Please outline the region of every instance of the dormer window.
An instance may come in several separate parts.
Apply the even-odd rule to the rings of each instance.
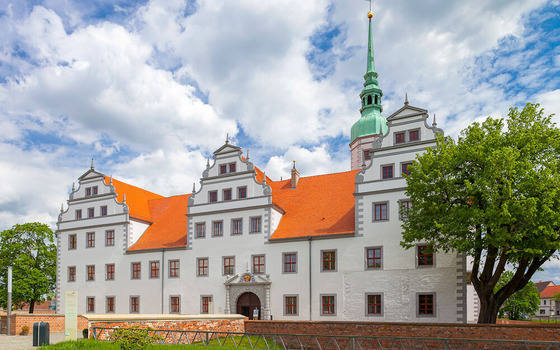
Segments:
[[[79,209],[75,211],[75,216],[76,220],[81,220],[82,218],[82,211],[83,210]]]
[[[371,159],[371,150],[364,150],[363,153],[364,161],[372,160]]]
[[[232,173],[236,172],[236,163],[230,163],[229,166],[229,172]]]
[[[85,189],[85,195],[89,197],[90,196],[92,195],[92,191],[91,187],[89,187]]]
[[[223,164],[224,165],[220,165],[220,174],[226,174],[227,172],[227,165]]]
[[[412,130],[410,131],[409,132],[409,140],[410,142],[414,141],[418,141],[420,139],[419,134],[419,130]]]
[[[92,186],[92,195],[97,195],[98,193],[98,186],[94,186],[93,188]]]
[[[210,191],[209,194],[209,202],[217,202],[217,191]]]
[[[405,143],[405,132],[398,132],[400,133],[395,133],[395,144]]]

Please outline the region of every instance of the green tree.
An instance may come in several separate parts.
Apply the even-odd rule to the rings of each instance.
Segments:
[[[418,241],[428,242],[437,251],[464,253],[474,258],[471,280],[481,302],[478,323],[495,323],[499,309],[510,296],[524,288],[541,265],[555,255],[560,246],[559,234],[560,218],[560,132],[537,104],[528,103],[522,110],[511,108],[507,120],[489,118],[481,124],[475,123],[462,131],[457,142],[439,135],[436,148],[431,148],[418,157],[407,180],[406,191],[411,200],[412,209],[404,226],[402,246],[410,248]],[[514,266],[513,276],[509,282],[494,290],[507,264]]]
[[[540,297],[538,290],[532,281],[529,281],[524,288],[510,296],[503,304],[499,311],[498,315],[501,319],[506,316],[511,320],[521,320],[529,316],[534,316],[539,309]],[[501,276],[495,288],[495,292],[506,285],[512,279],[514,275],[512,271],[505,271]]]
[[[16,224],[10,229],[0,232],[0,263],[1,269],[0,290],[7,291],[7,266],[13,266],[13,281],[12,300],[13,304],[21,306],[25,303],[29,303],[29,313],[33,313],[35,303],[44,301],[52,297],[55,288],[56,274],[56,247],[54,243],[54,233],[46,224],[36,223]],[[7,293],[1,293],[0,302],[3,307],[7,307]]]

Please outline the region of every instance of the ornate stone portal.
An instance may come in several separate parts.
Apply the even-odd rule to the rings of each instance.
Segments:
[[[237,313],[237,303],[241,295],[248,292],[255,294],[260,299],[262,310],[260,310],[262,320],[271,320],[270,305],[270,288],[271,282],[268,275],[257,275],[248,272],[236,275],[228,278],[224,283],[226,290],[226,305],[225,314]]]

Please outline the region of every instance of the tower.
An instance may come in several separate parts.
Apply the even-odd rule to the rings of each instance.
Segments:
[[[360,94],[361,104],[361,118],[351,127],[351,140],[350,144],[351,152],[351,170],[360,169],[370,158],[370,151],[372,147],[372,143],[381,135],[387,131],[386,119],[381,114],[382,111],[381,100],[383,94],[377,82],[378,75],[375,69],[373,44],[372,23],[373,11],[368,12],[369,26],[368,38],[367,65],[364,86]]]

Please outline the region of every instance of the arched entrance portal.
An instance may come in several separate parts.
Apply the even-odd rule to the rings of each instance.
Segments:
[[[237,303],[237,314],[241,314],[253,320],[254,310],[257,309],[258,311],[258,318],[254,318],[260,320],[262,312],[260,300],[257,295],[251,292],[245,292],[238,298]]]

